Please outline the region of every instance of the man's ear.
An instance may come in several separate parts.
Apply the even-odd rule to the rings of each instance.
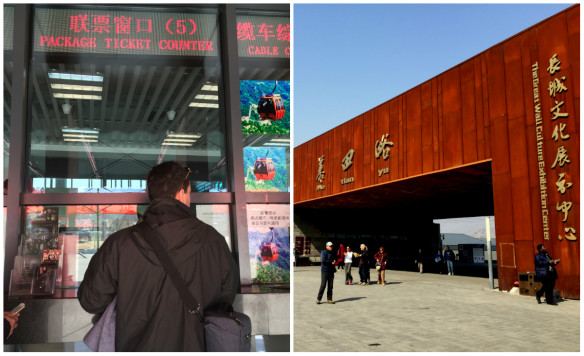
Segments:
[[[183,190],[182,187],[176,192],[175,199],[180,201],[181,202],[186,205],[189,205],[189,200],[188,202],[187,197],[188,193]]]

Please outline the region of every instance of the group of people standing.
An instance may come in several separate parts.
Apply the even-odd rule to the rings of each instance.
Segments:
[[[353,278],[351,271],[354,258],[360,258],[358,267],[360,282],[357,284],[365,286],[370,284],[370,267],[369,252],[368,247],[364,244],[360,244],[360,252],[353,252],[349,245],[346,248],[341,244],[336,255],[333,252],[333,242],[327,242],[326,249],[321,252],[321,283],[317,298],[316,303],[320,305],[326,287],[327,291],[327,303],[331,304],[335,304],[332,297],[333,291],[334,273],[343,268],[345,272],[345,285],[353,285]],[[385,270],[387,266],[388,256],[383,246],[378,251],[374,256],[376,269],[378,277],[377,284],[385,285]]]
[[[333,253],[333,242],[327,242],[326,249],[321,252],[321,283],[316,302],[320,304],[326,287],[327,289],[327,303],[334,304],[333,291],[334,273],[341,269],[345,270],[345,285],[353,285],[353,278],[351,274],[351,270],[354,258],[359,258],[359,272],[360,280],[359,285],[370,285],[369,251],[365,244],[360,244],[360,252],[353,252],[349,245],[345,248],[341,244],[337,253]],[[547,304],[556,305],[553,296],[553,291],[557,275],[555,267],[561,260],[552,258],[547,252],[544,245],[540,244],[537,248],[538,252],[535,256],[536,275],[542,281],[543,287],[535,293],[537,302],[542,304],[541,297],[545,294]],[[440,272],[442,274],[444,263],[447,267],[448,275],[454,275],[453,262],[455,258],[454,253],[447,245],[442,255],[442,250],[438,250],[434,257],[434,261],[438,266]],[[377,284],[385,285],[385,271],[388,261],[388,256],[383,246],[378,251],[374,256],[378,279]],[[424,256],[420,248],[414,258],[420,273],[423,273],[424,263]]]
[[[438,271],[441,275],[444,271],[444,267],[447,266],[448,275],[454,275],[454,265],[455,255],[453,251],[447,245],[443,254],[440,248],[434,256],[434,261]],[[425,256],[422,254],[422,250],[420,248],[417,253],[414,261],[417,265],[419,273],[423,273]]]

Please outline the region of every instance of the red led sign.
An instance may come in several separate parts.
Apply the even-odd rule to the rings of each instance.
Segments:
[[[237,16],[237,28],[238,52],[240,57],[261,57],[290,58],[290,28],[289,17],[250,16]]]
[[[203,56],[217,56],[217,16],[208,14],[186,13],[142,12],[36,8],[35,17],[34,50],[45,52],[92,53]]]

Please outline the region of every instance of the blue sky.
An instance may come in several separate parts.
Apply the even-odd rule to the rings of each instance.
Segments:
[[[414,87],[508,38],[569,7],[572,3],[541,4],[497,4],[294,4],[293,9],[293,145],[297,146],[325,132]]]

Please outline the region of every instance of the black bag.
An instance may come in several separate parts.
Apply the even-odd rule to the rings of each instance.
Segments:
[[[251,319],[245,314],[233,311],[231,312],[205,312],[205,322],[204,326],[205,330],[205,348],[207,352],[226,352],[230,351],[243,352],[249,352],[251,347]]]
[[[245,314],[233,311],[232,305],[222,311],[206,311],[204,314],[200,304],[189,291],[184,281],[180,276],[176,268],[160,242],[159,238],[153,235],[159,235],[157,231],[145,221],[134,226],[144,237],[151,246],[177,289],[190,314],[195,314],[204,326],[205,344],[205,348],[207,352],[249,352],[251,349],[251,319]]]

